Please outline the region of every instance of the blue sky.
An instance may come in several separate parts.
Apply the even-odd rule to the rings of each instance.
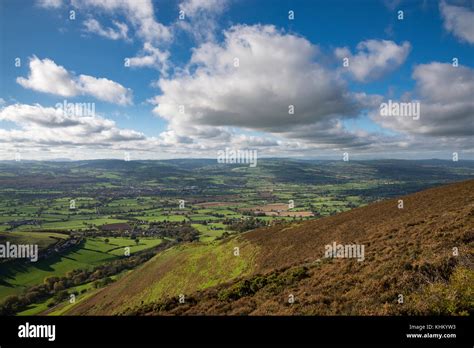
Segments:
[[[449,158],[453,152],[462,153],[461,158],[473,158],[474,106],[467,96],[473,93],[474,43],[472,2],[405,1],[229,0],[187,0],[127,1],[65,0],[17,1],[1,1],[1,31],[0,140],[4,145],[0,159],[11,159],[19,151],[26,158],[77,158],[120,157],[127,151],[136,158],[213,157],[217,150],[227,147],[259,149],[262,156],[337,157],[344,152],[353,153],[356,158]],[[408,117],[380,119],[379,106],[389,99],[400,102],[420,101],[422,114],[417,123]],[[65,100],[72,103],[95,103],[95,116],[57,115],[52,108]],[[237,72],[222,66],[240,54],[242,63]],[[287,120],[283,106],[292,104],[296,108],[295,122]],[[124,67],[124,58],[135,58],[136,66]],[[342,67],[343,57],[349,58],[349,67]],[[458,58],[459,66],[453,68],[452,57]],[[288,12],[294,10],[294,19],[289,21]],[[15,66],[15,58],[21,58],[21,66]],[[68,18],[72,9],[75,19]],[[186,110],[180,114],[178,105]],[[185,18],[179,19],[180,10]]]

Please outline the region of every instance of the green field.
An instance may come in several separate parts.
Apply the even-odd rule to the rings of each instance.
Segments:
[[[42,313],[49,309],[48,315],[60,315],[62,314],[85,299],[91,296],[96,290],[93,285],[94,282],[91,282],[77,286],[68,289],[68,293],[78,293],[75,297],[75,302],[71,303],[67,300],[57,305],[53,309],[49,306],[52,302],[52,297],[42,302],[30,305],[27,309],[21,312],[17,313],[18,316],[26,316],[37,315]],[[120,274],[108,277],[115,281],[131,271],[125,271]]]
[[[160,239],[140,239],[138,246],[133,240],[125,238],[109,238],[109,243],[105,243],[104,238],[100,238],[87,238],[81,247],[62,255],[55,256],[50,258],[26,265],[22,264],[18,265],[17,264],[0,267],[0,273],[2,281],[0,284],[0,298],[13,294],[17,294],[28,287],[42,283],[44,278],[52,276],[63,276],[70,270],[89,268],[120,257],[124,257],[124,247],[130,247],[130,254],[158,245],[163,241]]]
[[[45,248],[52,244],[56,243],[58,240],[70,238],[65,234],[45,232],[4,232],[0,234],[0,241],[4,239],[9,242],[15,244],[36,244],[40,250]]]
[[[192,224],[193,227],[200,232],[201,236],[200,237],[200,241],[203,242],[210,242],[221,236],[225,232],[230,230],[226,230],[226,225],[225,225],[221,223],[210,223],[206,225],[198,224]]]
[[[123,220],[110,218],[88,219],[80,216],[77,220],[73,219],[65,221],[56,222],[52,222],[43,224],[39,227],[28,227],[31,229],[59,230],[73,230],[86,229],[87,225],[100,226],[107,224],[118,223],[123,223],[127,220]]]

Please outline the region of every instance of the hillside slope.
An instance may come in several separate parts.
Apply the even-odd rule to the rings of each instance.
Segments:
[[[275,226],[252,231],[207,247],[202,245],[191,245],[159,254],[142,267],[73,308],[68,314],[101,314],[186,315],[209,314],[244,315],[360,315],[417,314],[469,314],[474,308],[473,242],[474,238],[474,180],[434,188],[402,197],[404,208],[398,209],[398,199],[379,202],[330,217],[286,226]],[[364,245],[365,258],[360,262],[353,258],[325,258],[325,246],[335,243],[344,245],[351,244]],[[184,304],[178,301],[179,294],[185,294]],[[240,247],[239,256],[235,256],[235,247]]]

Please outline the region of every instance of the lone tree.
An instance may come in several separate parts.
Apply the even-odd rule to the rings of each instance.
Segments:
[[[140,240],[137,238],[135,240],[136,245],[138,245]]]

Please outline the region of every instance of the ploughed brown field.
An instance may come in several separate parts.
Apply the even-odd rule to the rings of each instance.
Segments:
[[[266,212],[265,215],[268,216],[274,216],[293,217],[310,217],[315,215],[311,212],[305,211],[287,211],[285,212]]]
[[[237,274],[230,268],[224,270],[223,281],[204,286],[201,278],[206,270],[216,272],[222,256],[209,258],[204,254],[193,261],[194,272],[182,272],[179,265],[186,262],[186,253],[162,261],[163,256],[157,255],[143,266],[83,301],[67,313],[71,315],[97,314],[180,315],[436,315],[468,315],[474,311],[474,294],[473,243],[474,239],[474,179],[424,191],[394,199],[380,202],[322,219],[258,229],[219,242],[213,247],[234,257],[247,260]],[[325,246],[334,243],[364,245],[365,255],[363,262],[353,258],[325,258]],[[178,295],[183,288],[168,288],[168,293],[148,292],[148,298],[138,301],[151,288],[161,288],[169,272],[181,272],[178,279],[187,283],[184,303],[180,303]],[[232,255],[235,246],[240,246],[240,256]],[[398,209],[398,199],[403,199],[404,209]],[[198,242],[188,248],[200,248]]]

